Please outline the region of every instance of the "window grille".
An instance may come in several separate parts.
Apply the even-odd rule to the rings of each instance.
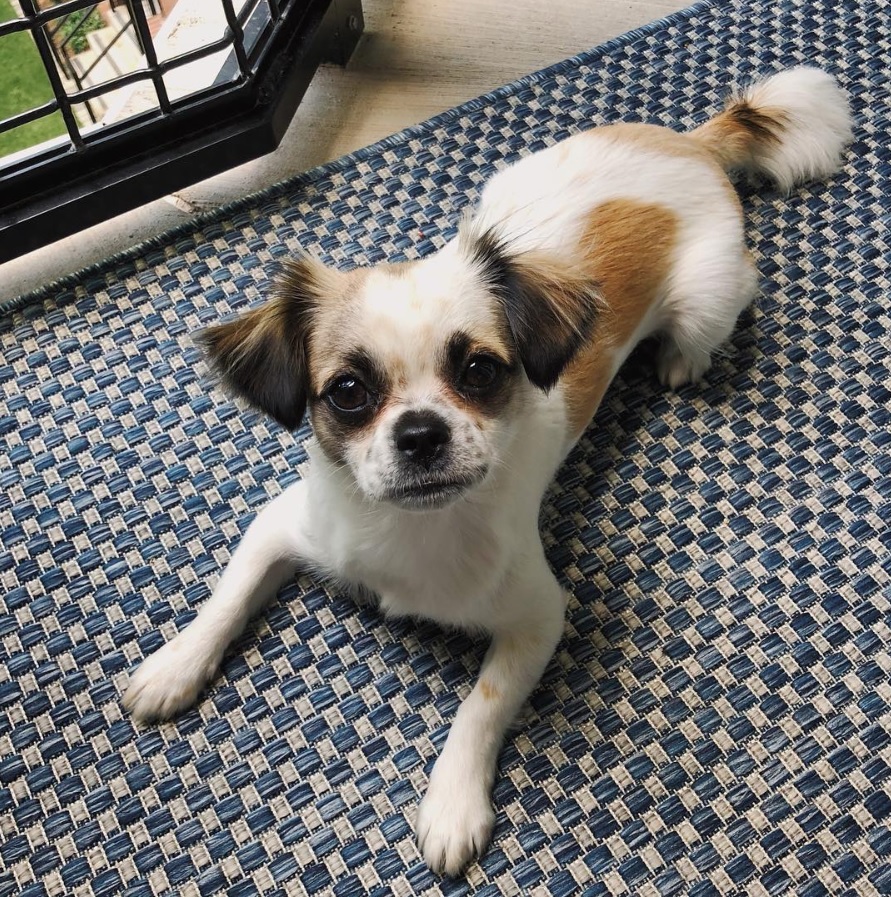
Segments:
[[[0,123],[0,263],[270,151],[277,146],[320,62],[346,63],[364,27],[360,0],[29,0],[0,0],[0,69],[27,63],[36,74],[30,82],[40,88],[23,108],[6,109]],[[37,126],[57,135],[32,137]]]

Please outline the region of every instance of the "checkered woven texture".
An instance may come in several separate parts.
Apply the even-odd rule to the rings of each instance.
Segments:
[[[890,12],[877,0],[705,3],[509,86],[377,145],[238,204],[2,310],[0,327],[0,897],[68,895],[463,895],[874,895],[891,893],[891,533],[891,318],[888,277],[891,155],[888,114]],[[769,190],[745,196],[749,235],[761,275],[761,296],[704,382],[673,393],[657,386],[646,348],[632,359],[544,502],[543,531],[552,565],[572,591],[564,641],[504,749],[494,796],[498,819],[493,845],[463,880],[438,880],[427,871],[413,843],[414,810],[460,700],[469,690],[485,644],[432,626],[388,621],[305,578],[295,581],[233,649],[211,691],[176,723],[138,728],[119,706],[129,670],[191,620],[256,510],[301,474],[305,431],[293,437],[206,386],[206,370],[189,337],[202,326],[260,302],[274,260],[302,246],[342,266],[421,256],[443,244],[489,174],[512,159],[597,123],[629,118],[692,127],[718,108],[730,84],[801,62],[822,64],[839,77],[856,111],[856,139],[840,176],[782,197]]]

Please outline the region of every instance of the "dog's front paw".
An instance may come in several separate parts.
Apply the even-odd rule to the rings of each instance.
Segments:
[[[494,825],[495,816],[486,788],[472,786],[468,781],[448,782],[437,777],[435,769],[429,788],[419,807],[417,823],[418,845],[428,866],[435,873],[456,876],[488,845]]]
[[[181,634],[146,659],[131,678],[123,700],[123,705],[135,718],[145,721],[166,720],[192,705],[206,685],[214,677],[218,664],[218,659],[193,650]]]

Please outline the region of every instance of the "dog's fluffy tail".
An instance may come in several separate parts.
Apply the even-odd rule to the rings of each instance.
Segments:
[[[731,99],[723,112],[690,133],[691,137],[711,152],[726,170],[771,177],[784,192],[801,182],[827,177],[839,167],[842,150],[851,139],[852,123],[846,97],[832,76],[818,68],[799,66],[752,84]]]

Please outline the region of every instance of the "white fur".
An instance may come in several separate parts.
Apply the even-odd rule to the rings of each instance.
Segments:
[[[782,190],[788,191],[796,184],[815,179],[824,179],[837,170],[842,149],[851,139],[852,121],[846,97],[832,76],[818,68],[801,66],[781,72],[742,91],[740,98],[757,108],[782,111],[785,121],[783,136],[778,144],[757,147],[754,156],[756,171],[768,174]]]
[[[442,624],[485,631],[493,637],[475,688],[461,706],[418,813],[418,842],[433,870],[455,875],[488,843],[494,820],[490,796],[503,734],[537,682],[562,633],[565,595],[546,562],[537,526],[541,497],[575,437],[568,424],[565,382],[545,394],[524,380],[501,418],[477,424],[444,391],[432,359],[456,326],[474,334],[491,328],[496,308],[456,242],[400,274],[373,271],[355,299],[353,321],[386,365],[400,371],[400,385],[372,430],[347,445],[344,464],[333,463],[313,440],[310,444],[310,474],[270,504],[250,527],[213,594],[193,623],[142,665],[130,682],[124,704],[139,718],[165,718],[190,705],[214,675],[227,646],[297,565],[378,595],[384,613],[430,618]],[[571,263],[585,219],[601,202],[621,198],[662,205],[676,215],[679,226],[670,275],[626,346],[605,346],[613,375],[636,342],[657,331],[664,335],[659,375],[673,386],[701,376],[755,290],[755,273],[745,246],[740,210],[717,163],[703,156],[663,153],[605,130],[586,133],[521,161],[491,178],[470,228],[496,227],[514,251],[542,250]],[[443,413],[452,426],[463,469],[479,474],[463,496],[435,510],[407,510],[384,500],[395,462],[391,429],[403,410],[431,408]],[[793,131],[774,156],[763,160],[783,186],[798,177],[827,173],[836,164],[845,122],[830,78],[812,70],[793,70],[749,91],[749,101],[788,108]]]

